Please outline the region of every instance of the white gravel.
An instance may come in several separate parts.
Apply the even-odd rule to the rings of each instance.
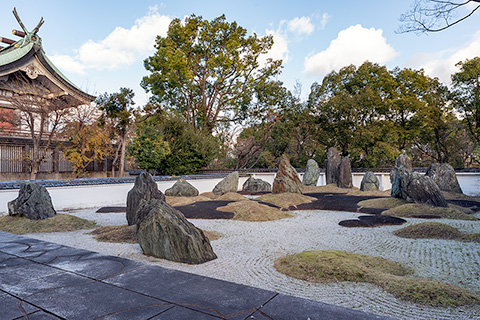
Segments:
[[[358,216],[354,213],[316,210],[295,212],[296,216],[292,218],[266,222],[248,222],[228,220],[208,220],[198,219],[190,221],[200,228],[220,233],[223,237],[211,242],[218,259],[199,265],[188,265],[145,256],[138,244],[115,244],[96,241],[86,230],[62,233],[30,234],[26,236],[111,255],[116,255],[165,267],[248,285],[355,309],[402,319],[480,319],[480,306],[452,308],[437,308],[405,302],[400,300],[372,285],[359,283],[315,284],[291,278],[277,272],[273,266],[274,260],[282,256],[308,250],[335,249],[382,257],[410,267],[414,270],[416,276],[445,282],[472,290],[480,294],[480,245],[476,243],[469,243],[447,240],[418,239],[414,240],[396,237],[391,232],[404,226],[386,226],[374,228],[344,228],[339,226],[338,222]],[[95,213],[95,209],[67,212],[79,217],[96,221],[98,225],[119,225],[126,224],[125,213]],[[439,220],[463,231],[480,233],[480,221]],[[420,219],[410,219],[409,224],[427,221]]]

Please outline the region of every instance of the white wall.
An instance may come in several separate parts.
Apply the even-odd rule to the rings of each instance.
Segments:
[[[54,205],[57,210],[62,210],[108,206],[125,206],[128,191],[133,188],[134,183],[121,183],[117,184],[111,184],[80,186],[60,187],[47,187]],[[480,173],[457,173],[457,177],[460,185],[464,193],[471,196],[480,196]],[[212,191],[214,187],[222,178],[214,178],[210,179],[198,179],[186,180],[201,192],[199,193]],[[18,196],[18,189],[12,190],[0,190],[0,213],[4,213],[8,212],[7,203]],[[389,177],[389,173],[375,173],[380,181],[380,190],[386,190],[391,188]],[[272,184],[276,173],[253,173],[254,178],[259,178]],[[174,184],[176,181],[159,181],[157,184],[159,189],[163,192]],[[359,187],[364,174],[362,173],[352,173],[354,187]],[[325,185],[325,175],[322,172],[317,185]],[[239,190],[241,190],[244,183],[248,177],[240,177],[239,182]],[[298,177],[303,178],[303,173],[300,173]]]

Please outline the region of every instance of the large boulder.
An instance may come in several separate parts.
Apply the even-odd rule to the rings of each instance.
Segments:
[[[189,197],[199,196],[199,191],[193,186],[188,182],[182,179],[178,179],[172,187],[165,190],[165,195],[168,196]]]
[[[451,165],[447,163],[432,163],[427,170],[426,175],[432,178],[433,180],[442,191],[452,192],[459,193],[463,193],[456,176],[455,171]]]
[[[413,172],[405,177],[405,181],[404,192],[406,196],[407,201],[438,207],[447,207],[448,205],[446,200],[438,187],[431,177],[421,174],[417,172]]]
[[[302,184],[308,186],[316,186],[321,172],[319,167],[316,161],[310,158],[307,162],[306,169],[305,173],[303,177]]]
[[[337,180],[337,187],[342,188],[352,188],[353,186],[352,179],[352,175],[350,158],[348,157],[342,157],[342,158],[338,167]]]
[[[21,185],[18,197],[7,203],[9,215],[24,217],[33,220],[46,219],[55,216],[56,212],[53,206],[50,195],[45,187],[36,183],[28,182]]]
[[[255,193],[256,192],[271,192],[272,188],[271,184],[261,179],[253,178],[253,176],[250,176],[245,182],[242,187],[242,191]]]
[[[183,214],[163,201],[157,199],[153,199],[149,201],[141,200],[140,206],[138,211],[141,218],[137,225],[137,237],[144,254],[173,261],[192,264],[200,264],[217,258],[212,248],[208,239],[201,230],[197,228],[185,218]]]
[[[290,163],[288,157],[284,154],[281,158],[278,171],[274,180],[272,188],[272,193],[282,193],[286,192],[303,194],[303,187],[297,172]]]
[[[152,199],[157,199],[165,202],[165,195],[159,190],[157,185],[152,176],[149,173],[143,172],[135,179],[134,187],[128,192],[127,197],[127,203],[126,216],[128,225],[133,225],[138,222],[137,211],[139,207],[141,200],[148,201]]]
[[[361,182],[360,189],[362,191],[374,191],[379,190],[379,186],[380,184],[378,178],[373,172],[369,171],[364,174],[364,175]]]
[[[239,175],[237,171],[236,171],[229,174],[223,179],[214,187],[213,192],[216,195],[222,195],[229,192],[237,192],[238,190]]]
[[[341,157],[340,153],[335,147],[331,147],[330,149],[329,147],[327,154],[327,158],[325,162],[325,172],[326,184],[335,184],[337,183],[338,171],[337,171],[341,161]]]
[[[406,200],[407,197],[404,191],[406,181],[405,180],[412,171],[412,166],[410,158],[406,154],[402,154],[397,157],[395,165],[392,169],[390,173],[390,180],[392,185],[391,192],[391,197],[398,198]]]

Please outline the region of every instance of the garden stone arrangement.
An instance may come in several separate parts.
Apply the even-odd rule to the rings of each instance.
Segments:
[[[129,191],[127,199],[127,220],[130,225],[136,224],[138,241],[144,253],[148,255],[169,260],[193,264],[203,263],[216,258],[210,243],[201,230],[197,229],[193,224],[188,221],[182,213],[175,209],[165,202],[165,197],[161,191],[159,191],[157,185],[150,174],[146,173],[142,173],[137,177],[133,189]]]
[[[239,175],[237,171],[236,171],[229,174],[216,185],[213,190],[213,194],[218,195],[222,195],[229,192],[237,192],[238,188]]]
[[[49,194],[46,188],[38,184],[28,182],[21,185],[18,197],[8,203],[8,209],[9,215],[23,217],[34,220],[50,218],[56,215],[56,212],[54,208]]]
[[[272,190],[273,193],[284,193],[286,192],[303,194],[303,187],[297,172],[290,163],[288,158],[285,154],[282,155],[277,174],[273,183]]]

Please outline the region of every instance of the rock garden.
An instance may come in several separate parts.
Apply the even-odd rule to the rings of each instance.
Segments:
[[[309,161],[302,182],[286,156],[282,157],[277,176],[273,184],[251,177],[240,187],[238,172],[230,173],[209,192],[201,193],[185,180],[179,180],[163,194],[148,173],[140,174],[126,199],[126,206],[76,210],[57,214],[46,191],[26,183],[20,191],[18,198],[9,203],[9,214],[0,218],[1,231],[23,234],[40,239],[160,265],[171,268],[276,291],[402,319],[466,319],[480,315],[480,250],[478,246],[480,230],[480,202],[463,194],[452,169],[438,164],[432,165],[425,175],[413,172],[407,155],[401,155],[391,172],[392,190],[380,191],[378,180],[372,172],[366,172],[359,189],[352,187],[350,161],[331,148],[325,166],[326,186],[317,186],[321,170],[315,161]]]

